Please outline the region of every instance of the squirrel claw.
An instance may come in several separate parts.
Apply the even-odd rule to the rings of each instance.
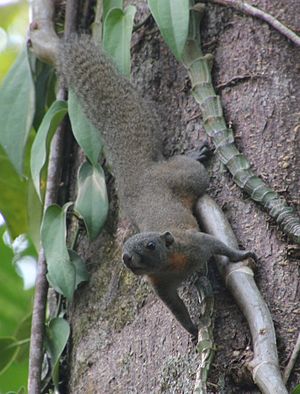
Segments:
[[[192,334],[191,336],[191,340],[194,346],[195,344],[195,347],[198,343],[198,332],[197,330],[197,334]]]
[[[195,150],[189,151],[186,152],[185,155],[197,161],[202,162],[203,162],[209,159],[212,154],[212,150],[209,145],[207,141],[203,143],[203,144],[201,147]]]
[[[256,263],[258,262],[258,258],[256,254],[253,252],[248,252],[248,256],[246,257],[249,257],[254,260],[255,264]]]

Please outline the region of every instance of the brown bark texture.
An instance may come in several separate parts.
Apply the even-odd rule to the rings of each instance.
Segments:
[[[79,253],[86,259],[91,275],[90,281],[79,289],[69,311],[69,318],[72,328],[72,337],[68,352],[69,393],[192,393],[197,367],[197,355],[188,335],[154,294],[146,282],[126,271],[121,262],[121,246],[123,237],[128,233],[128,222],[117,218],[117,206],[113,184],[110,180],[111,209],[109,219],[101,236],[91,244],[84,235],[80,240]],[[256,173],[299,210],[300,132],[299,94],[300,90],[300,50],[263,22],[224,7],[208,5],[202,27],[203,52],[214,54],[213,80],[222,101],[227,121],[233,128],[238,148],[248,157]],[[297,338],[300,324],[299,247],[289,243],[265,212],[247,197],[235,184],[214,156],[208,166],[211,178],[209,194],[222,206],[241,245],[246,249],[254,251],[260,258],[256,270],[256,282],[271,311],[277,335],[279,358],[282,368],[286,365]],[[141,94],[151,99],[160,114],[166,157],[199,147],[206,139],[199,108],[191,95],[190,88],[185,69],[173,57],[153,23],[140,28],[133,36],[132,54],[133,58],[132,80]],[[258,391],[249,378],[246,366],[251,359],[251,338],[246,321],[217,273],[215,265],[211,263],[209,267],[209,277],[213,285],[215,298],[215,330],[216,355],[209,376],[208,393],[253,393]],[[294,31],[300,31],[298,0],[258,0],[250,2],[277,17]],[[194,319],[199,319],[199,306],[193,285],[189,282],[182,287],[181,293],[189,308]],[[291,389],[300,381],[300,365],[299,359],[287,386]],[[135,0],[138,10],[137,19],[142,20],[148,13],[146,2]]]

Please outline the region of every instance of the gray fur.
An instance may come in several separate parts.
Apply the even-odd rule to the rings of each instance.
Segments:
[[[177,287],[184,278],[195,270],[203,271],[209,258],[215,254],[224,254],[234,261],[252,256],[251,253],[231,249],[215,238],[206,234],[200,233],[192,211],[197,200],[208,188],[208,175],[203,165],[192,158],[181,156],[177,156],[169,160],[163,160],[161,132],[154,110],[148,102],[140,97],[135,87],[125,78],[118,73],[110,60],[96,44],[87,35],[80,38],[74,37],[68,41],[62,42],[57,66],[59,74],[67,86],[75,91],[90,121],[99,129],[106,146],[107,156],[117,182],[118,194],[121,206],[141,232],[125,242],[123,257],[124,263],[136,274],[147,274],[157,294],[170,309],[186,330],[195,336],[197,331],[184,304],[177,294]]]

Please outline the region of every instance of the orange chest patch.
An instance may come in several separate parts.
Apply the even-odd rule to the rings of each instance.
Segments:
[[[160,280],[159,276],[155,275],[147,275],[148,280],[149,280],[152,285],[153,286],[155,287],[159,285],[160,284]]]
[[[172,271],[176,271],[179,272],[184,271],[187,269],[188,263],[188,257],[185,255],[181,253],[173,253],[173,254],[169,256],[169,264]]]
[[[187,197],[182,197],[181,200],[182,204],[187,208],[191,210],[192,210],[193,206],[194,206],[195,200],[192,196],[185,196]]]

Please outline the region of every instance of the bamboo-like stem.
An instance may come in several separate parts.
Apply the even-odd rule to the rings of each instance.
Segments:
[[[197,350],[199,355],[199,360],[193,394],[207,394],[207,379],[209,371],[215,352],[213,338],[213,322],[214,300],[212,287],[207,277],[201,277],[196,281],[195,285],[198,292],[199,299],[201,310],[201,319],[198,327],[199,331],[198,336]]]
[[[270,313],[254,281],[254,275],[250,263],[229,263],[228,258],[223,256],[219,256],[215,258],[219,270],[226,284],[246,318],[249,325],[252,337],[254,356],[248,367],[251,370],[254,382],[258,385],[263,394],[286,394],[288,393],[282,379],[279,367],[274,327]],[[237,241],[229,224],[222,211],[214,201],[207,194],[197,201],[196,214],[202,230],[213,235],[229,246],[236,248],[238,247]]]
[[[298,337],[296,343],[290,358],[288,363],[283,373],[283,379],[286,384],[294,367],[296,361],[300,353],[300,334],[299,332]]]
[[[285,233],[296,243],[300,243],[300,220],[294,209],[288,205],[284,198],[274,191],[268,186],[251,170],[249,162],[245,156],[238,151],[234,144],[234,138],[232,130],[227,127],[223,113],[220,97],[216,95],[212,84],[211,71],[212,55],[203,55],[201,48],[199,6],[205,7],[201,4],[197,4],[197,11],[191,11],[189,36],[182,57],[182,63],[186,68],[192,84],[192,91],[193,95],[200,106],[203,117],[204,128],[209,137],[211,137],[216,148],[216,152],[222,163],[226,166],[233,176],[234,181],[255,201],[262,205],[268,212],[271,217],[275,219]]]
[[[259,9],[243,1],[235,0],[203,0],[204,2],[208,2],[216,4],[219,4],[233,8],[243,13],[260,19],[267,23],[298,46],[300,46],[300,37],[286,26],[271,15],[266,12]]]

